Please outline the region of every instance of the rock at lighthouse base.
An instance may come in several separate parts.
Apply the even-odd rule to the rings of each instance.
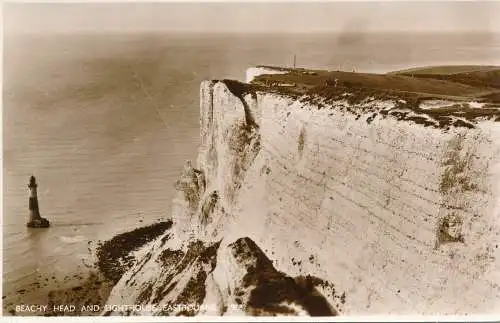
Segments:
[[[41,219],[36,219],[28,222],[27,225],[27,227],[32,228],[46,228],[50,227],[50,223],[47,219],[43,218],[39,218]]]

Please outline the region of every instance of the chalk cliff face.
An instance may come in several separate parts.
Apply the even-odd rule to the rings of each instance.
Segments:
[[[257,77],[261,75],[280,74],[284,74],[287,72],[286,69],[279,69],[268,67],[262,66],[258,66],[256,67],[252,67],[247,69],[246,74],[246,82],[249,83],[252,81]]]
[[[500,123],[486,120],[477,122],[474,127],[430,127],[407,120],[398,120],[389,113],[372,113],[395,109],[396,101],[374,100],[353,106],[343,99],[327,103],[311,100],[299,99],[232,81],[203,81],[200,92],[201,145],[196,166],[187,163],[181,179],[175,184],[180,193],[173,207],[173,229],[158,239],[137,265],[126,273],[112,291],[108,304],[157,304],[164,307],[162,311],[127,312],[117,309],[104,314],[203,315],[275,315],[455,314],[494,313],[500,307],[499,240],[500,226]],[[199,308],[175,308],[176,304],[198,304]]]

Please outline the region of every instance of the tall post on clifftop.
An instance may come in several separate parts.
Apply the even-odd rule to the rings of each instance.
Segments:
[[[294,53],[293,60],[293,67],[295,70],[296,66],[296,56]]]
[[[28,187],[30,192],[29,201],[29,220],[27,224],[28,227],[33,227],[42,228],[49,227],[49,221],[41,217],[39,210],[37,192],[37,185],[35,177],[31,175]]]

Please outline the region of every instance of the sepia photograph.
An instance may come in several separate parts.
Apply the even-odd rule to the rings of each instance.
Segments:
[[[435,317],[470,319],[477,317],[500,319],[500,1],[213,1],[153,2],[11,2],[2,4],[2,285],[2,320],[30,317],[42,321],[84,316],[101,323],[125,316],[143,320],[253,320],[355,320],[360,318]]]

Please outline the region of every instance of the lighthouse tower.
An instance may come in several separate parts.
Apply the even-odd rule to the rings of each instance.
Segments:
[[[29,220],[27,224],[28,227],[39,228],[45,228],[50,226],[49,221],[46,219],[41,217],[39,210],[37,194],[37,185],[35,177],[31,175],[28,187],[30,192],[29,201]]]

